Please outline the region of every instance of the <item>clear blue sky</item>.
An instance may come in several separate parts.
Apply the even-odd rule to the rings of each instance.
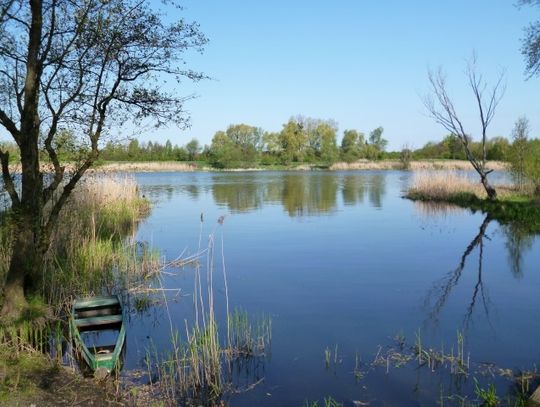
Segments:
[[[473,136],[478,134],[474,105],[464,76],[465,60],[476,50],[480,69],[487,79],[494,78],[502,67],[506,69],[507,90],[490,129],[490,136],[509,135],[516,119],[521,115],[529,116],[533,136],[540,136],[540,78],[525,79],[524,62],[520,50],[524,26],[540,17],[540,8],[517,8],[512,0],[403,1],[399,0],[313,1],[301,0],[247,1],[185,0],[183,15],[188,19],[197,21],[210,40],[204,54],[188,57],[192,67],[203,71],[215,79],[194,85],[185,84],[185,93],[195,92],[199,97],[185,106],[191,114],[191,128],[181,132],[174,129],[162,130],[144,135],[143,140],[163,140],[169,137],[173,143],[184,144],[193,136],[203,143],[210,143],[213,134],[233,123],[245,123],[278,132],[290,116],[301,114],[322,119],[331,118],[339,122],[340,136],[344,129],[353,128],[367,132],[380,125],[384,127],[390,149],[399,149],[406,143],[418,148],[429,140],[440,140],[447,132],[427,117],[420,98],[428,92],[427,69],[442,66],[447,73],[450,91]]]
[[[168,138],[175,144],[183,145],[194,137],[204,144],[209,144],[215,132],[235,123],[245,123],[278,132],[289,118],[298,114],[323,119],[335,119],[339,125],[339,140],[344,129],[357,129],[366,133],[379,126],[385,127],[384,137],[389,140],[389,149],[398,150],[405,144],[417,148],[431,140],[439,140],[448,133],[428,117],[422,104],[422,98],[428,91],[427,69],[442,66],[447,73],[450,92],[469,132],[478,137],[478,121],[472,97],[464,75],[466,60],[476,50],[480,70],[487,79],[494,79],[502,68],[506,69],[507,90],[489,130],[489,136],[509,136],[516,119],[523,114],[529,118],[533,137],[540,137],[540,78],[525,79],[524,62],[520,50],[524,27],[540,17],[540,7],[515,7],[516,0],[428,0],[414,1],[392,0],[287,0],[259,1],[183,0],[184,11],[170,10],[169,19],[178,13],[189,21],[198,21],[210,41],[203,55],[187,54],[188,67],[205,72],[214,79],[195,84],[186,82],[180,92],[199,96],[185,105],[191,116],[191,128],[184,130],[173,128],[145,131],[140,140],[165,142]]]

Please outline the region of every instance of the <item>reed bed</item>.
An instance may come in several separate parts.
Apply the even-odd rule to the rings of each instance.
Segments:
[[[483,187],[479,181],[474,181],[468,176],[449,171],[439,173],[427,172],[420,172],[415,175],[411,184],[407,192],[407,196],[418,200],[441,201],[450,201],[457,196],[465,194],[472,195],[482,200],[487,196]]]
[[[468,198],[473,197],[479,199],[486,199],[487,195],[483,186],[480,182],[476,174],[465,174],[453,171],[436,172],[430,171],[422,171],[415,174],[413,180],[406,193],[406,197],[417,201],[446,202],[460,201],[464,198]],[[497,193],[499,199],[504,199],[515,195],[517,193],[515,186],[498,184],[493,186],[495,186]]]
[[[177,162],[170,162],[167,161],[163,162],[122,162],[108,163],[95,168],[93,171],[98,172],[189,172],[197,170],[197,165],[191,163]]]
[[[126,272],[141,279],[157,268],[160,262],[156,253],[133,242],[129,237],[134,233],[137,223],[148,214],[150,207],[148,201],[140,197],[137,185],[133,177],[125,176],[102,175],[87,177],[80,182],[62,210],[56,227],[53,232],[50,246],[43,263],[44,268],[41,294],[46,304],[53,304],[58,307],[75,295],[109,291],[120,282],[126,280]],[[11,247],[9,213],[0,213],[0,276],[3,280],[9,266]]]
[[[140,197],[137,184],[132,177],[124,176],[103,175],[88,177],[79,184],[63,209],[58,223],[53,235],[47,258],[43,293],[49,303],[59,303],[74,295],[88,293],[98,293],[102,291],[112,291],[113,286],[129,280],[128,276],[143,278],[161,266],[159,256],[145,246],[134,243],[133,236],[139,221],[148,214],[150,209],[148,201]]]
[[[464,160],[418,160],[414,161],[410,161],[408,169],[415,171],[441,170],[444,171],[467,171],[472,170],[471,162]],[[329,168],[332,170],[396,170],[403,169],[403,163],[399,160],[383,160],[379,161],[359,160],[351,163],[339,162],[334,164]],[[497,171],[503,171],[508,169],[508,163],[496,161],[489,161],[488,167]]]

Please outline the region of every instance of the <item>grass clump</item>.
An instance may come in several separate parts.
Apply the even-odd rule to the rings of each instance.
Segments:
[[[496,407],[499,403],[499,398],[496,394],[496,390],[494,384],[490,383],[486,389],[485,389],[479,385],[478,381],[474,377],[475,387],[475,393],[477,397],[482,404],[482,406],[489,407]]]

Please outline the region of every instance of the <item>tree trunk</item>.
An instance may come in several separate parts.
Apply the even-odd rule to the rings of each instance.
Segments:
[[[493,201],[497,199],[497,194],[495,189],[489,182],[486,175],[482,174],[481,175],[481,179],[482,185],[483,185],[488,197],[488,199]]]
[[[0,316],[10,319],[15,319],[21,316],[27,304],[24,296],[37,290],[42,277],[42,262],[45,246],[42,241],[43,191],[43,179],[39,166],[39,157],[36,132],[29,132],[32,137],[27,137],[21,144],[21,198],[19,203],[13,206],[12,218],[13,224],[13,241],[12,252],[4,292],[4,301]]]
[[[43,224],[43,177],[40,170],[38,145],[40,132],[39,98],[40,82],[43,66],[39,56],[42,41],[43,9],[42,0],[30,0],[31,20],[29,27],[28,47],[23,95],[23,103],[20,121],[20,130],[14,136],[20,150],[21,158],[21,182],[20,199],[12,204],[14,226],[13,231],[13,243],[11,259],[4,289],[4,301],[0,316],[16,318],[22,314],[26,305],[25,294],[34,291],[40,281],[42,273],[42,260],[46,242],[42,242]]]
[[[34,229],[32,225],[32,221],[29,216],[22,216],[16,215],[11,258],[4,289],[4,301],[0,316],[10,319],[16,319],[20,317],[27,305],[26,295],[34,291],[38,288],[39,277],[42,265],[40,250],[37,244],[38,240]]]

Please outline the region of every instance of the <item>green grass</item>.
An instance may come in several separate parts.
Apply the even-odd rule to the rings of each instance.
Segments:
[[[485,389],[479,385],[478,381],[474,377],[475,387],[475,394],[482,404],[482,406],[489,407],[496,407],[499,403],[499,398],[496,394],[495,386],[491,382],[488,386],[487,389]]]

